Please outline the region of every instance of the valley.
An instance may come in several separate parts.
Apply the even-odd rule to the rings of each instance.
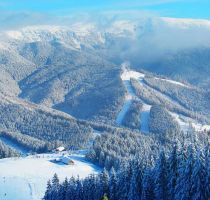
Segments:
[[[168,44],[173,45],[173,41],[169,37],[166,46],[157,42],[168,32],[173,35],[178,31],[185,38],[185,30],[194,31],[199,34],[209,32],[209,23],[177,20],[175,24],[173,20],[166,18],[142,19],[140,21],[118,20],[109,23],[103,28],[93,22],[72,24],[68,27],[47,25],[39,26],[28,26],[14,30],[0,31],[1,38],[0,43],[0,200],[38,200],[44,197],[47,182],[55,173],[59,176],[61,183],[67,177],[78,176],[83,180],[93,174],[98,174],[101,179],[103,168],[109,171],[112,169],[117,170],[136,159],[143,165],[153,166],[164,151],[167,159],[175,145],[181,149],[193,148],[204,150],[209,139],[210,125],[210,93],[208,85],[209,47],[203,48],[203,39],[191,44],[177,42],[177,52],[168,51]],[[75,165],[66,165],[56,161],[66,155]],[[67,151],[56,153],[55,148],[63,146]],[[198,65],[201,71],[205,69],[205,75],[197,73]],[[190,77],[195,75],[196,81]],[[151,55],[146,50],[151,49]]]

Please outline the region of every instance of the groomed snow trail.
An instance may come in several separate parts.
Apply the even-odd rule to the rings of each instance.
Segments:
[[[39,154],[22,158],[14,158],[0,159],[0,200],[41,200],[44,194],[46,188],[46,184],[49,179],[51,179],[56,172],[62,182],[66,177],[70,178],[72,176],[76,177],[79,175],[80,178],[84,178],[90,174],[95,174],[100,172],[101,170],[99,167],[85,160],[84,154],[85,153],[81,151],[71,155],[71,159],[76,163],[72,166],[59,163],[55,163],[51,162],[51,160],[59,157],[59,154]]]
[[[149,133],[149,121],[150,113],[151,105],[145,104],[143,104],[141,115],[141,131],[145,133]]]
[[[128,111],[131,105],[132,101],[131,99],[129,100],[126,99],[122,108],[117,117],[116,122],[118,125],[121,125],[123,121],[125,115]]]
[[[176,81],[167,79],[159,78],[155,77],[155,79],[157,79],[171,83],[177,85],[188,88],[189,88],[191,87],[183,83]]]
[[[138,99],[139,99],[136,95],[131,85],[131,82],[130,82],[132,78],[140,81],[141,83],[145,75],[142,73],[138,72],[127,69],[126,64],[122,64],[122,69],[123,71],[121,75],[121,80],[122,80],[127,92],[125,99],[124,105],[123,106],[117,117],[116,122],[118,125],[122,125],[122,122],[131,105],[133,100]],[[145,133],[148,133],[149,131],[149,127],[148,123],[149,121],[149,117],[151,105],[150,105],[143,103],[143,106],[142,111],[140,115],[141,121],[141,126],[140,130]]]

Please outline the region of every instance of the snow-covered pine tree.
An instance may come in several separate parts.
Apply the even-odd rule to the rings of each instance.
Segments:
[[[193,182],[192,176],[193,170],[195,159],[195,150],[193,145],[191,145],[188,147],[187,156],[187,160],[184,173],[185,184],[184,185],[184,199],[188,199],[191,200],[192,198],[192,193],[191,189]]]
[[[119,200],[127,200],[128,198],[129,189],[130,185],[130,181],[132,176],[132,172],[131,165],[130,163],[125,164],[125,162],[121,167],[120,171],[118,176],[119,176],[118,180],[118,184],[119,188],[118,186],[119,196]]]
[[[155,199],[160,200],[167,200],[168,198],[168,193],[167,180],[168,172],[166,159],[165,154],[164,152],[161,152],[160,157],[157,164],[155,171],[155,178],[156,176],[155,183]]]
[[[177,146],[176,144],[173,148],[173,149],[168,160],[168,187],[169,191],[168,196],[169,194],[169,199],[174,199],[175,195],[175,191],[176,183],[178,175],[178,167],[177,152],[178,148],[177,150]]]
[[[145,170],[142,182],[142,191],[141,200],[153,200],[155,199],[154,190],[154,181],[152,177],[153,177],[153,173],[152,170],[148,169],[146,170]]]
[[[108,194],[109,192],[109,174],[107,170],[105,168],[101,174],[100,172],[99,179],[99,192],[101,197],[103,197],[104,194]]]
[[[52,198],[52,185],[50,180],[48,180],[47,185],[47,186],[44,197],[43,196],[43,200],[51,200]]]
[[[110,200],[116,200],[118,195],[117,188],[117,178],[116,173],[114,169],[115,168],[111,168],[110,174],[109,187],[109,194]]]
[[[96,178],[96,176],[92,174],[90,175],[86,178],[84,179],[83,184],[83,195],[85,200],[93,200],[102,199],[103,195],[101,191],[101,184],[100,180],[98,176]]]
[[[185,193],[183,185],[185,184],[184,174],[186,162],[186,156],[184,152],[183,147],[182,148],[178,153],[177,151],[177,153],[178,171],[177,169],[178,174],[176,178],[175,193],[174,192],[175,196],[175,200],[182,200],[182,199],[184,196],[184,191]]]
[[[52,199],[50,200],[55,200],[59,199],[59,190],[60,188],[59,179],[56,173],[55,173],[52,180]]]
[[[193,200],[203,200],[208,199],[208,196],[206,196],[206,188],[205,182],[207,174],[206,173],[205,165],[204,156],[202,152],[200,152],[198,153],[193,167],[192,174],[192,178],[190,194],[191,194]]]
[[[75,200],[76,196],[76,181],[74,177],[71,177],[69,181],[68,182],[68,187],[66,192],[66,196],[65,200]]]
[[[61,185],[60,188],[60,193],[59,191],[60,194],[59,199],[62,200],[66,200],[66,194],[68,187],[68,180],[66,177],[64,181]]]
[[[204,160],[205,158],[204,163],[205,161],[204,165],[206,170],[205,173],[205,196],[207,199],[210,195],[210,183],[209,185],[210,179],[210,155],[209,144],[209,140],[206,145],[206,147],[204,151]],[[210,132],[209,133],[210,135]]]
[[[79,178],[79,176],[76,181],[76,196],[75,200],[83,200],[83,187],[81,182]]]
[[[132,169],[132,176],[130,182],[130,184],[128,196],[128,200],[134,200],[132,199],[139,200],[141,199],[142,187],[143,171],[143,165],[140,160],[137,159],[139,158],[135,158],[131,165]]]

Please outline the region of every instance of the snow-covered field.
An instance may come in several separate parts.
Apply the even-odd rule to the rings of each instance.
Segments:
[[[59,154],[39,154],[32,156],[17,158],[9,158],[0,160],[0,200],[38,200],[43,197],[47,182],[56,172],[61,180],[65,180],[65,177],[69,177],[73,176],[83,178],[93,173],[98,173],[101,169],[91,163],[86,161],[83,153],[77,153],[70,156],[75,163],[75,165],[65,165],[61,163],[55,163],[51,162],[51,160],[59,157]]]

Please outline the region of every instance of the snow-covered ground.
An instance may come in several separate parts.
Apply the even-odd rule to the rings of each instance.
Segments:
[[[119,125],[121,125],[125,115],[129,109],[132,103],[132,100],[137,99],[139,99],[138,98],[135,93],[133,88],[132,88],[130,80],[133,78],[139,80],[141,83],[146,74],[127,69],[126,64],[125,62],[123,65],[122,63],[122,69],[123,71],[121,75],[121,79],[126,89],[127,94],[126,95],[124,104],[122,108],[117,117],[116,122]],[[149,132],[149,128],[148,124],[150,111],[151,105],[150,105],[143,103],[143,106],[142,111],[139,117],[141,118],[141,131],[145,133],[147,133]]]
[[[185,120],[183,120],[185,119],[176,113],[172,112],[169,113],[174,117],[175,121],[176,120],[180,127],[183,132],[187,132],[189,129],[189,122]]]
[[[132,103],[132,101],[130,98],[129,100],[125,100],[124,104],[122,108],[117,117],[116,122],[118,125],[121,125],[125,115],[128,111]]]
[[[157,79],[171,83],[177,85],[184,87],[190,88],[189,87],[189,86],[183,83],[176,81],[167,79],[157,78],[158,77],[154,78]]]
[[[149,120],[151,105],[145,104],[143,104],[141,115],[141,131],[145,133],[149,133]]]
[[[43,197],[47,182],[56,172],[61,180],[64,180],[66,176],[69,178],[72,176],[83,178],[91,174],[100,172],[100,168],[85,160],[83,152],[79,152],[70,156],[75,163],[75,165],[66,165],[59,163],[55,163],[51,162],[51,160],[59,157],[59,154],[39,154],[32,156],[17,158],[9,158],[0,160],[0,200],[38,200]]]

